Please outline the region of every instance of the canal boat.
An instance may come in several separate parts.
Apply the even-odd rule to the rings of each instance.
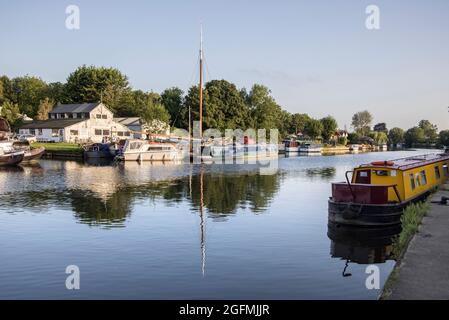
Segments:
[[[323,148],[323,146],[318,144],[308,143],[303,143],[299,148],[299,152],[304,153],[308,153],[319,154],[322,152]]]
[[[155,142],[151,141],[141,140],[131,139],[133,140],[127,140],[124,145],[122,150],[117,157],[118,160],[131,161],[174,161],[180,159],[182,156],[180,151],[175,145],[171,143]]]
[[[45,148],[43,147],[32,148],[29,142],[30,141],[23,140],[25,141],[14,141],[12,144],[12,148],[16,151],[23,151],[25,154],[22,162],[30,162],[38,160],[43,156],[45,152]]]
[[[288,139],[283,141],[284,147],[285,152],[288,153],[294,153],[299,152],[299,146],[296,140],[290,139]]]
[[[382,226],[398,224],[404,208],[411,203],[422,201],[437,187],[449,178],[449,153],[441,153],[439,154],[428,154],[387,161],[378,161],[361,165],[353,170],[346,172],[346,182],[332,183],[332,195],[329,200],[329,222],[345,225],[370,226]]]

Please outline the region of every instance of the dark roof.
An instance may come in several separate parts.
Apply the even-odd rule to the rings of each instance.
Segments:
[[[113,120],[123,125],[128,126],[132,125],[136,126],[141,125],[141,119],[138,117],[123,117],[119,118],[113,118]]]
[[[55,129],[64,128],[75,124],[81,122],[88,120],[86,119],[50,119],[52,120],[39,121],[35,121],[31,123],[26,124],[20,127],[20,129]]]
[[[449,154],[445,153],[434,153],[432,154],[427,154],[391,160],[388,162],[392,162],[391,165],[384,164],[378,165],[375,164],[376,162],[368,164],[360,165],[359,168],[372,167],[383,167],[392,169],[405,170],[423,166],[437,162],[442,161],[449,160]]]
[[[52,111],[49,113],[85,113],[90,112],[97,107],[101,103],[84,103],[82,104],[60,104],[56,105]]]

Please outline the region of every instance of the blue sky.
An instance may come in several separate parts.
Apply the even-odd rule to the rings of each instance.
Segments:
[[[64,81],[70,72],[81,64],[116,67],[126,74],[134,88],[159,92],[168,87],[178,86],[185,90],[198,80],[196,71],[199,41],[199,23],[203,23],[206,60],[207,64],[206,79],[226,79],[241,87],[248,87],[257,82],[269,87],[278,103],[291,112],[305,112],[315,117],[334,115],[342,128],[350,125],[352,113],[366,108],[373,113],[376,122],[387,122],[388,126],[411,127],[424,118],[436,123],[442,129],[449,129],[449,1],[377,1],[334,1],[267,1],[261,0],[233,1],[169,1],[102,1],[98,0],[82,1],[12,1],[0,0],[0,73],[12,77],[26,74],[39,76],[46,81]],[[380,7],[380,30],[365,29],[366,5],[374,4]],[[72,3],[80,7],[80,30],[65,29],[66,7]]]

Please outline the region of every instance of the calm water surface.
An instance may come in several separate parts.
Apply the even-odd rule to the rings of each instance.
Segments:
[[[376,299],[380,290],[366,290],[365,284],[367,264],[375,262],[380,267],[382,286],[395,264],[387,255],[390,249],[384,235],[362,234],[349,230],[327,228],[327,200],[330,195],[330,182],[344,180],[344,173],[358,164],[407,156],[413,152],[385,152],[353,155],[281,158],[271,166],[279,168],[261,172],[258,165],[178,164],[147,164],[130,163],[115,165],[86,164],[70,161],[41,160],[38,164],[12,169],[0,168],[0,298],[65,298],[211,299]],[[81,270],[81,288],[78,292],[65,289],[65,267],[76,264]]]

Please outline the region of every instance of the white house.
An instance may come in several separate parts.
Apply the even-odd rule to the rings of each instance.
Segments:
[[[83,104],[58,104],[49,114],[49,119],[44,121],[36,121],[23,125],[19,130],[19,134],[32,134],[36,136],[38,141],[59,142],[73,142],[77,143],[88,142],[101,142],[107,140],[115,139],[132,138],[132,134],[129,128],[124,125],[114,121],[112,112],[106,106],[101,103],[85,103]]]

